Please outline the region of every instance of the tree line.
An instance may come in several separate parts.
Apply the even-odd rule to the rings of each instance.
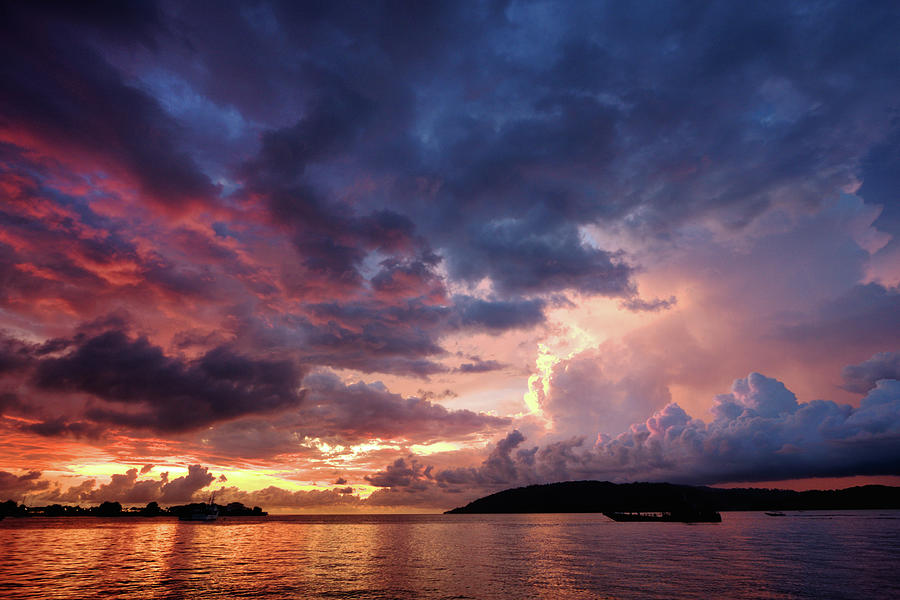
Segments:
[[[177,517],[209,506],[204,503],[195,503],[165,507],[161,507],[156,501],[152,501],[141,507],[124,507],[118,501],[105,501],[96,506],[86,507],[58,504],[52,504],[44,506],[27,506],[24,502],[20,504],[11,499],[0,503],[0,516],[7,517],[45,516],[50,517],[84,516],[107,517],[131,516],[152,517]],[[250,508],[239,502],[234,502],[224,505],[214,504],[220,516],[265,516],[269,514],[257,506]]]

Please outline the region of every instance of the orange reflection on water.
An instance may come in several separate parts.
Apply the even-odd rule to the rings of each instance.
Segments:
[[[900,597],[900,576],[894,566],[900,559],[900,511],[812,512],[772,518],[760,513],[726,513],[721,524],[615,523],[600,515],[380,515],[231,518],[212,523],[181,522],[165,518],[8,518],[0,522],[0,595],[4,600],[115,597],[123,600],[250,597],[272,599],[334,597],[373,599],[476,598],[487,600],[515,598],[735,598],[851,598]]]

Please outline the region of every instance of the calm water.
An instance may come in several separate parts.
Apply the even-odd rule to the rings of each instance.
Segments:
[[[6,519],[0,523],[0,598],[273,598],[453,598],[504,599],[545,598],[857,598],[861,599],[900,598],[900,511],[788,513],[787,517],[768,517],[760,513],[724,513],[722,524],[614,523],[599,515],[450,515],[233,518],[210,524],[135,518]]]

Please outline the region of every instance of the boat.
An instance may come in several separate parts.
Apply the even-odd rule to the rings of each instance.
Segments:
[[[711,522],[722,522],[721,514],[712,510],[691,509],[691,510],[658,511],[654,512],[626,511],[617,511],[603,512],[602,514],[615,521],[620,522],[681,522],[688,523]]]
[[[773,512],[766,512],[764,513],[768,516],[777,517],[786,516],[785,512],[775,511]]]
[[[210,496],[208,503],[204,505],[195,505],[195,508],[191,512],[187,512],[179,515],[179,520],[186,521],[194,521],[209,522],[217,520],[218,516],[218,508],[213,502],[214,496]]]

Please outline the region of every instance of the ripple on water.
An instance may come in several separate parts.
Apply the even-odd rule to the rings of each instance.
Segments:
[[[866,600],[900,596],[900,512],[884,511],[833,513],[793,513],[774,520],[759,513],[727,513],[722,524],[702,526],[662,523],[614,523],[599,515],[445,515],[332,517],[273,517],[261,522],[189,528],[165,519],[8,519],[0,523],[0,596],[4,599],[116,597],[121,599],[298,598],[420,599],[635,598],[841,598]]]

